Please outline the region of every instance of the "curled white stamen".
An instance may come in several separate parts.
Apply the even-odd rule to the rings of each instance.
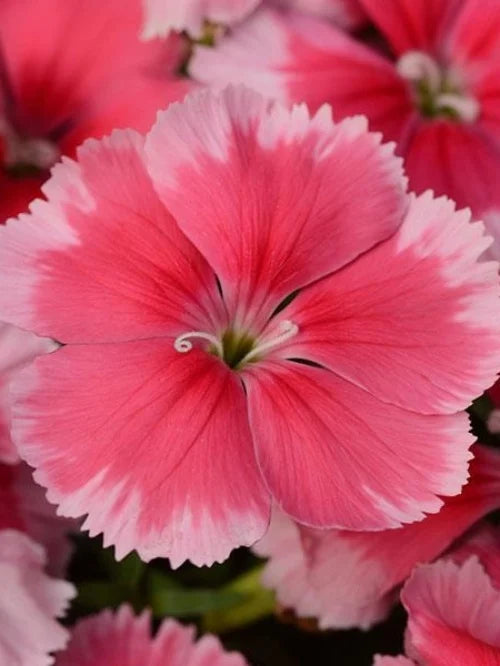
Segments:
[[[246,354],[246,355],[240,362],[240,364],[244,364],[292,338],[299,332],[299,327],[293,322],[289,320],[283,320],[280,324],[280,333],[275,337],[259,345]]]
[[[467,122],[474,122],[478,117],[480,110],[479,103],[473,97],[460,95],[452,93],[442,93],[436,97],[436,106],[440,108],[450,108],[463,120]]]
[[[180,353],[186,353],[193,349],[193,345],[189,338],[200,338],[208,341],[215,346],[218,355],[222,358],[223,356],[223,349],[222,342],[215,335],[200,331],[189,331],[177,337],[174,342],[174,349]]]
[[[442,80],[442,75],[439,67],[432,57],[425,53],[418,51],[409,51],[401,56],[396,65],[397,70],[401,77],[414,82],[425,79],[433,92],[438,92],[441,86]]]

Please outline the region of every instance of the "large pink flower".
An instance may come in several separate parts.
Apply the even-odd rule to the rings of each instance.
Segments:
[[[81,620],[74,629],[68,647],[57,655],[56,666],[246,666],[247,662],[241,655],[224,651],[219,641],[214,636],[206,635],[195,643],[194,630],[190,627],[186,627],[170,619],[163,622],[154,638],[151,637],[150,622],[150,614],[146,611],[136,618],[129,606],[123,605],[116,613],[106,610],[95,616]]]
[[[15,529],[28,535],[36,542],[45,548],[47,563],[47,571],[53,575],[63,575],[71,552],[71,544],[68,538],[68,532],[72,530],[76,531],[78,526],[74,522],[56,515],[55,507],[47,502],[44,490],[32,480],[32,472],[26,464],[22,463],[18,465],[6,465],[0,464],[0,530],[9,529]]]
[[[30,213],[0,229],[0,317],[64,343],[63,348],[35,360],[15,381],[14,439],[64,516],[89,514],[84,527],[115,545],[118,558],[135,548],[144,559],[167,555],[176,567],[188,557],[198,565],[224,559],[234,546],[253,544],[268,528],[271,497],[294,519],[314,526],[378,530],[421,519],[442,507],[442,496],[458,494],[466,479],[471,437],[463,408],[493,380],[500,363],[497,264],[476,261],[488,243],[480,223],[473,223],[448,200],[406,195],[400,162],[359,117],[334,124],[326,107],[311,119],[305,106],[288,111],[241,87],[217,95],[205,89],[165,111],[145,141],[135,132],[118,132],[102,142],[88,141],[77,159],[57,166],[44,191],[50,202],[35,201]]]
[[[43,572],[45,557],[43,549],[23,534],[14,530],[0,530],[0,537],[0,664],[7,666],[48,666],[55,662],[49,653],[64,648],[70,634],[55,619],[63,615],[70,600],[74,595],[74,589],[71,584],[50,578]]]
[[[387,38],[391,57],[357,41],[329,24],[302,16],[261,10],[213,49],[198,48],[191,65],[191,73],[202,82],[218,85],[245,81],[262,93],[286,102],[305,101],[313,111],[325,102],[331,103],[337,118],[359,113],[367,114],[372,128],[383,132],[385,139],[398,141],[398,152],[405,157],[411,188],[418,193],[430,188],[455,200],[459,207],[470,205],[476,215],[483,215],[496,238],[500,238],[500,191],[497,174],[500,170],[500,3],[495,0],[361,0],[363,7]]]
[[[51,351],[57,347],[52,340],[41,338],[31,333],[0,322],[0,463],[15,463],[19,461],[19,456],[12,442],[10,434],[11,423],[9,386],[12,379],[18,371],[38,355]]]
[[[276,591],[278,600],[286,607],[291,608],[301,617],[316,617],[321,628],[339,628],[360,627],[365,629],[384,619],[397,599],[398,588],[410,574],[416,564],[432,561],[447,549],[459,537],[484,515],[500,507],[500,455],[497,451],[477,446],[471,468],[471,479],[459,496],[448,499],[439,513],[428,517],[424,521],[397,529],[366,533],[334,530],[314,530],[300,526],[280,512],[274,513],[270,528],[263,539],[253,547],[258,554],[269,558],[263,572],[263,583]]]
[[[29,202],[40,194],[40,187],[49,174],[49,169],[62,154],[72,155],[81,141],[90,136],[102,136],[117,127],[132,127],[142,131],[148,129],[154,120],[158,108],[163,108],[172,100],[182,98],[188,89],[188,84],[176,77],[175,72],[182,59],[182,42],[174,36],[167,43],[157,42],[146,44],[140,42],[141,0],[1,0],[0,5],[0,222],[27,209]]]
[[[146,39],[167,35],[172,31],[186,31],[194,37],[199,37],[204,33],[205,20],[226,25],[232,25],[241,21],[249,16],[263,0],[143,0],[145,11],[145,23],[143,35]],[[365,18],[358,0],[264,0],[270,4],[275,4],[290,8],[290,7],[332,19],[338,24],[347,27],[352,27],[359,24]]]

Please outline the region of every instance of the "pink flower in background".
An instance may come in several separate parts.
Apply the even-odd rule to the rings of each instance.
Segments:
[[[45,498],[45,491],[33,481],[32,472],[27,465],[23,463],[18,465],[0,465],[0,530],[13,529],[23,532],[43,547],[47,555],[47,571],[52,575],[63,576],[72,550],[71,542],[68,537],[69,531],[77,531],[78,527],[76,522],[56,515],[55,507],[47,502]]]
[[[450,664],[497,666],[500,662],[500,590],[495,587],[477,558],[473,556],[460,566],[449,560],[439,561],[435,564],[418,567],[404,587],[401,598],[409,616],[406,641],[408,655],[420,665],[446,666]],[[500,552],[496,550],[496,557],[500,558]]]
[[[193,628],[184,626],[173,620],[164,620],[154,638],[151,637],[150,614],[146,611],[136,618],[131,608],[125,605],[120,607],[116,613],[106,610],[96,615],[79,621],[73,630],[68,647],[57,655],[56,666],[247,666],[246,660],[239,654],[225,652],[220,643],[214,636],[206,635],[196,642]]]
[[[473,223],[448,200],[406,195],[400,162],[359,117],[334,124],[326,107],[311,119],[304,106],[288,111],[241,87],[217,95],[204,90],[162,113],[146,141],[134,132],[118,132],[102,142],[90,141],[79,150],[78,159],[57,166],[44,190],[49,202],[36,201],[28,214],[0,229],[0,317],[66,345],[32,363],[15,382],[14,437],[23,457],[37,469],[35,479],[49,489],[48,497],[65,516],[89,515],[83,527],[116,547],[117,558],[136,548],[143,559],[167,555],[175,567],[188,558],[198,565],[223,560],[235,546],[253,544],[267,529],[272,498],[294,519],[313,526],[379,530],[418,520],[442,507],[440,496],[457,495],[466,479],[471,437],[464,407],[493,380],[500,363],[497,264],[476,262],[488,243],[480,223]]]
[[[262,0],[143,0],[146,18],[143,35],[147,39],[154,37],[164,37],[172,31],[181,31],[185,30],[194,37],[199,37],[203,34],[205,21],[230,25],[240,21],[251,13]]]
[[[69,637],[68,631],[55,620],[62,616],[75,592],[73,586],[69,583],[50,578],[44,573],[45,557],[43,549],[23,534],[14,530],[0,530],[0,618],[0,664],[7,666],[47,666],[54,663],[54,658],[50,656],[51,652],[62,649],[66,644]]]
[[[198,47],[189,69],[199,81],[217,86],[244,81],[262,93],[287,103],[304,100],[313,111],[325,102],[330,102],[338,119],[359,112],[367,115],[372,129],[382,131],[385,139],[398,141],[398,153],[405,157],[411,189],[419,193],[430,188],[455,200],[459,207],[471,206],[476,217],[484,215],[497,239],[500,192],[497,175],[500,169],[500,4],[495,0],[361,0],[362,6],[387,39],[390,55],[348,36],[332,25],[300,15],[262,9],[212,49]]]
[[[264,585],[276,591],[278,601],[287,608],[292,608],[299,617],[315,617],[321,629],[359,627],[365,629],[384,619],[397,600],[398,588],[410,574],[416,564],[432,561],[449,548],[451,544],[483,516],[500,507],[500,452],[479,445],[474,448],[475,458],[471,465],[471,479],[459,496],[448,499],[439,513],[428,517],[424,521],[397,529],[369,533],[332,530],[313,530],[297,524],[280,512],[275,510],[270,528],[263,539],[253,547],[256,553],[269,559],[264,569],[262,580]]]
[[[57,347],[52,340],[40,338],[34,334],[0,322],[0,463],[15,463],[19,462],[19,456],[12,442],[10,432],[10,403],[9,386],[12,379],[20,369],[30,362],[38,355],[52,351]]]
[[[186,31],[192,36],[199,39],[203,34],[206,21],[229,26],[240,22],[247,18],[259,5],[263,0],[143,0],[145,13],[145,24],[143,34],[143,38],[165,37],[172,31]],[[292,8],[332,19],[339,25],[350,28],[359,25],[365,17],[358,0],[265,0],[269,4],[274,4],[288,8]]]
[[[80,142],[90,136],[99,137],[117,127],[132,127],[142,131],[148,129],[154,120],[158,108],[164,108],[170,101],[182,98],[191,86],[174,74],[184,59],[182,41],[174,36],[167,42],[141,43],[138,36],[142,19],[140,0],[3,0],[0,4],[0,222],[25,210],[32,199],[40,195],[40,187],[49,174],[49,170],[62,154],[73,155]]]

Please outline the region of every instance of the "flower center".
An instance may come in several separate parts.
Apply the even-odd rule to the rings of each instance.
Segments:
[[[58,146],[49,140],[42,138],[24,138],[20,136],[8,126],[6,122],[0,123],[0,133],[4,140],[4,168],[8,171],[10,175],[17,176],[35,175],[48,170],[57,162],[60,157],[60,152]]]
[[[257,339],[244,332],[236,332],[230,329],[223,334],[221,338],[209,333],[201,331],[189,331],[177,337],[174,342],[174,348],[180,353],[188,353],[193,347],[192,340],[197,339],[209,343],[206,350],[222,359],[231,369],[240,369],[248,363],[257,361],[269,351],[295,336],[298,332],[298,326],[289,320],[281,321],[279,333],[273,337],[261,342]]]
[[[404,54],[397,63],[398,74],[410,82],[418,109],[423,116],[427,118],[443,117],[458,121],[473,122],[477,119],[480,109],[477,100],[466,92],[457,74],[448,69],[441,67],[432,57],[425,53],[417,51],[411,51]]]

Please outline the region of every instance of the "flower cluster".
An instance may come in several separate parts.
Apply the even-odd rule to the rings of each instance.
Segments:
[[[399,600],[408,613],[404,656],[373,656],[375,666],[500,664],[500,533],[489,515],[500,509],[499,393],[500,345],[500,178],[500,2],[496,0],[110,0],[4,0],[0,5],[0,562],[1,597],[0,662],[6,666],[161,666],[244,666],[251,662],[207,633],[196,642],[194,631],[165,616],[202,617],[201,628],[218,629],[219,611],[252,583],[252,601],[228,622],[244,617],[271,588],[277,616],[312,622],[316,630],[369,628],[385,620]],[[208,613],[173,605],[186,569],[223,563],[242,545],[266,560],[260,583],[248,571]],[[101,568],[88,564],[81,530],[113,547],[117,562],[136,554],[140,583],[130,573],[98,583],[84,581]],[[76,596],[69,629],[58,621]],[[161,623],[155,637],[150,632],[151,611]]]

